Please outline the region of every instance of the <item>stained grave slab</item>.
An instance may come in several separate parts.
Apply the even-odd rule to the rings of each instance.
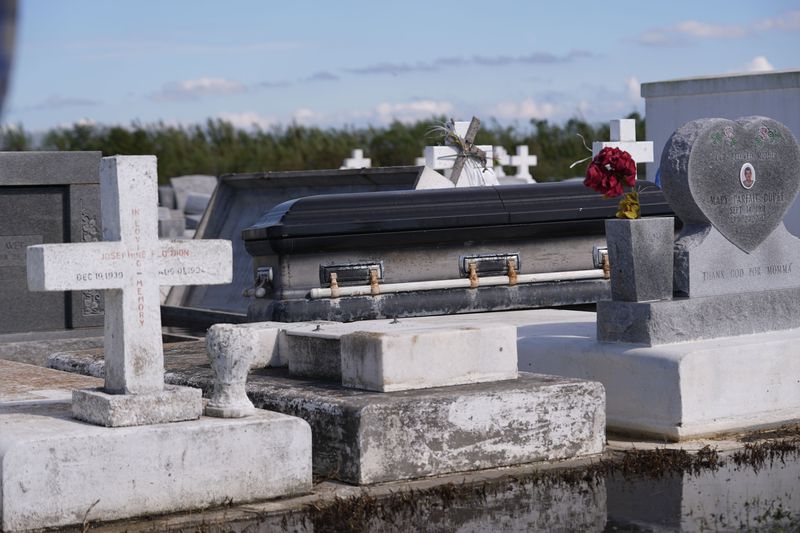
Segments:
[[[517,375],[515,363],[508,379],[383,393],[343,386],[341,370],[328,379],[292,377],[288,368],[260,368],[252,370],[246,386],[249,398],[257,406],[304,418],[312,426],[315,472],[351,483],[364,484],[547,460],[555,460],[601,453],[604,441],[604,392],[600,384],[524,373]],[[375,338],[404,338],[411,343],[415,334],[464,330],[468,325],[483,332],[488,343],[492,333],[511,332],[499,337],[512,343],[512,348],[484,352],[483,369],[506,369],[504,355],[513,350],[516,326],[551,319],[549,310],[497,313],[497,327],[487,327],[485,315],[424,317],[397,321],[385,320],[346,324],[326,322],[283,324],[214,325],[218,347],[227,344],[230,350],[239,351],[246,337],[249,351],[264,364],[291,364],[297,352],[295,340],[311,340],[303,357],[313,366],[312,352],[320,356],[318,340],[333,345],[360,331]],[[206,363],[203,343],[186,343],[177,356],[168,356],[166,380],[171,384],[201,386],[207,396],[213,391],[212,372]],[[97,372],[102,353],[95,351],[60,355],[51,363],[82,372]],[[453,362],[451,372],[468,373],[473,367],[460,368],[457,344],[439,354],[430,353],[432,365],[417,360],[416,370],[434,367],[438,373],[448,356]],[[338,349],[331,350],[332,359],[343,360],[341,342]],[[436,385],[437,374],[433,372],[429,384]],[[222,343],[222,332],[229,338]]]
[[[601,453],[605,440],[604,387],[594,382],[523,373],[515,380],[389,393],[372,392],[350,389],[326,381],[291,378],[286,369],[263,369],[251,373],[247,383],[248,396],[258,408],[276,411],[303,418],[312,426],[315,473],[357,484],[366,484],[540,461],[555,460]],[[171,382],[202,386],[206,395],[211,393],[211,369],[199,367],[170,370]]]
[[[15,376],[24,378],[17,388],[26,388],[23,395],[18,390],[8,402],[0,395],[0,486],[3,499],[0,509],[0,527],[4,532],[74,525],[80,526],[85,521],[105,521],[186,510],[198,510],[213,506],[302,494],[311,489],[311,433],[308,424],[295,417],[261,411],[255,416],[235,420],[206,418],[188,422],[121,428],[111,428],[86,424],[73,419],[69,402],[53,387],[84,385],[90,378],[14,363],[7,363],[31,368],[29,372],[10,373],[2,366],[4,389],[12,388]],[[28,376],[39,373],[37,388],[31,387]]]

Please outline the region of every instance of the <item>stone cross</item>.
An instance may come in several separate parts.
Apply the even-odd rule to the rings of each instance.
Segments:
[[[654,158],[653,143],[650,141],[636,141],[636,128],[634,119],[619,119],[610,121],[610,142],[596,141],[592,143],[592,157],[596,156],[602,149],[607,147],[620,149],[628,152],[637,164],[653,162]]]
[[[445,175],[458,187],[474,185],[466,174],[461,174],[467,159],[462,153],[461,148],[449,144],[445,146],[427,146],[424,151],[426,166],[436,170],[445,170]],[[493,148],[489,145],[476,145],[472,144],[479,128],[480,122],[476,117],[470,122],[454,122],[454,133],[466,141],[468,148],[474,149],[476,154],[482,153],[486,160],[486,168],[493,169]],[[478,185],[498,185],[497,178],[491,169],[486,172],[481,172],[482,183]]]
[[[344,159],[341,169],[350,169],[371,168],[371,159],[363,157],[363,149],[354,149],[350,158]]]
[[[538,160],[536,155],[530,155],[528,145],[520,145],[516,147],[516,155],[510,156],[510,165],[517,167],[517,171],[515,177],[524,179],[530,183],[535,183],[535,181],[529,170],[529,166],[536,166]]]
[[[502,146],[493,146],[493,161],[497,163],[497,167],[493,167],[496,175],[498,178],[506,176],[503,167],[504,165],[510,165],[510,158],[506,149]]]
[[[33,291],[105,290],[105,392],[111,394],[137,394],[158,393],[164,389],[164,372],[159,290],[159,285],[219,284],[231,282],[232,273],[231,242],[220,240],[158,240],[156,157],[152,156],[118,156],[102,158],[100,165],[101,199],[104,242],[35,245],[28,247],[28,286]]]

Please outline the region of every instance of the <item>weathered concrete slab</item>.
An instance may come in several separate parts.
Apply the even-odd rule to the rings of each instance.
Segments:
[[[93,520],[112,520],[144,515],[202,508],[229,502],[242,502],[303,493],[311,489],[311,438],[308,424],[299,419],[274,413],[261,412],[258,416],[241,419],[203,418],[197,421],[126,428],[105,428],[72,420],[68,402],[56,404],[22,407],[0,407],[0,458],[2,462],[2,529],[8,531],[79,524],[86,518]]]
[[[406,390],[513,379],[517,378],[516,327],[508,325],[484,325],[459,327],[419,328],[402,331],[365,332],[357,331],[343,336],[340,341],[341,361],[341,382],[345,387],[384,392]]]
[[[237,420],[209,418],[188,422],[121,428],[109,428],[82,423],[72,418],[69,397],[71,388],[101,385],[103,380],[19,363],[0,360],[0,531],[15,531],[81,524],[85,521],[106,521],[154,514],[203,509],[210,506],[246,502],[306,493],[311,490],[311,432],[308,424],[298,418],[261,411],[255,416]]]
[[[248,395],[256,406],[301,417],[312,426],[315,473],[358,484],[367,484],[541,461],[566,459],[602,452],[605,436],[604,391],[598,383],[521,373],[519,379],[489,383],[387,393],[376,393],[349,389],[326,382],[290,378],[285,369],[262,369],[251,373],[247,385]],[[169,372],[169,380],[174,383],[203,387],[206,396],[212,388],[210,368],[196,367]]]
[[[800,419],[800,360],[797,356],[800,339],[800,329],[679,343],[650,347],[632,344],[598,342],[595,337],[595,325],[589,321],[577,321],[565,315],[562,324],[531,326],[523,329],[518,345],[521,370],[600,381],[606,387],[608,427],[612,431],[656,436],[670,441],[776,425]]]

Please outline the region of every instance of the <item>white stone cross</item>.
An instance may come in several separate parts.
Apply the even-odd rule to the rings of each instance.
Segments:
[[[610,121],[610,142],[595,141],[592,145],[592,157],[596,156],[602,149],[607,147],[620,149],[628,152],[637,164],[653,162],[654,160],[653,142],[649,141],[636,141],[636,127],[634,119],[616,119]]]
[[[493,146],[493,161],[497,163],[497,167],[494,167],[495,174],[498,178],[506,176],[503,167],[504,166],[510,165],[510,158],[506,149],[502,146]]]
[[[456,187],[487,185],[499,185],[493,169],[493,147],[489,145],[476,145],[486,153],[486,166],[488,170],[484,172],[480,169],[474,169],[467,164],[459,177]],[[435,170],[445,170],[444,175],[450,178],[450,173],[460,152],[458,148],[453,146],[428,146],[424,148],[425,165]],[[454,123],[454,131],[459,137],[464,138],[470,125],[468,121],[459,121]]]
[[[350,158],[344,159],[343,164],[340,168],[343,169],[350,169],[371,168],[371,159],[363,157],[363,149],[354,149]]]
[[[104,242],[46,244],[28,247],[28,286],[33,291],[105,290],[105,392],[115,394],[134,394],[157,393],[164,389],[164,372],[159,290],[159,285],[219,284],[231,282],[232,276],[232,256],[230,240],[158,240],[156,157],[152,156],[117,156],[103,158],[100,165],[101,199]]]
[[[529,170],[529,166],[536,166],[538,160],[536,155],[530,155],[528,145],[518,145],[516,148],[516,155],[512,155],[510,158],[510,165],[517,167],[517,171],[515,177],[524,179],[530,183],[536,183]]]

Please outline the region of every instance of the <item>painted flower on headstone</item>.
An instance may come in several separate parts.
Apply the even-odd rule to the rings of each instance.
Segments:
[[[584,184],[594,190],[603,194],[605,198],[615,198],[624,194],[624,187],[635,188],[636,178],[636,163],[628,152],[615,148],[606,147],[601,150],[592,160],[588,167]],[[616,215],[619,218],[639,218],[640,212],[638,195],[634,189],[623,197],[620,203],[620,208]]]

